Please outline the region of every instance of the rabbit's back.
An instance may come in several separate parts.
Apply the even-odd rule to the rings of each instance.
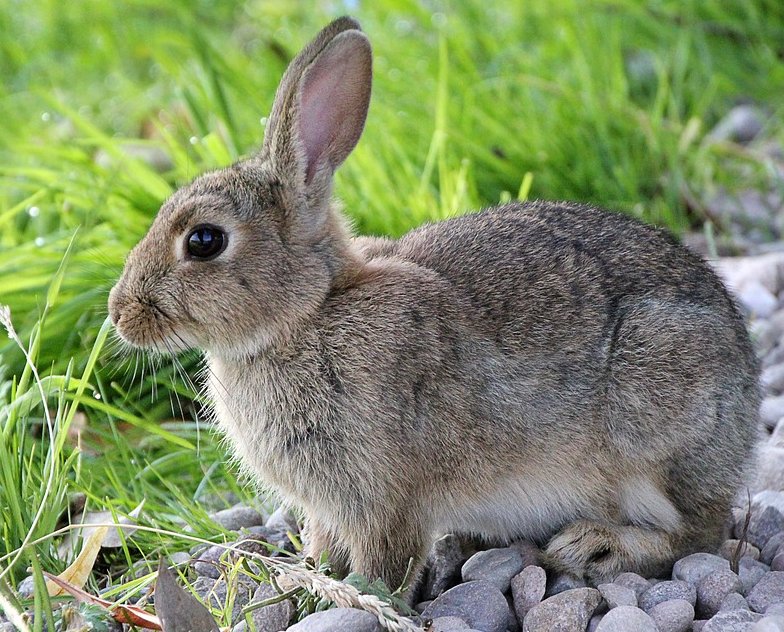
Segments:
[[[755,437],[757,396],[757,364],[741,317],[717,276],[696,256],[665,233],[628,217],[580,205],[561,203],[508,204],[420,228],[385,246],[386,253],[434,271],[451,285],[460,310],[479,340],[495,342],[499,361],[533,371],[537,382],[560,392],[559,397],[584,424],[607,433],[607,444],[630,458],[656,458],[710,437],[725,448],[734,444],[741,455],[749,455]]]

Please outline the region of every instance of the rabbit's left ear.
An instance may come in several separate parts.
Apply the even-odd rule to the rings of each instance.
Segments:
[[[372,59],[370,43],[354,21],[344,18],[342,23],[336,22],[327,27],[292,62],[280,85],[267,128],[262,155],[269,159],[284,181],[298,188],[302,187],[310,200],[317,203],[329,196],[332,175],[358,142],[366,119],[371,91]]]

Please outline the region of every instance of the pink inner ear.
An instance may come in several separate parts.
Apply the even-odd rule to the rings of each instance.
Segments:
[[[317,169],[322,165],[328,165],[331,173],[344,161],[360,137],[366,117],[370,93],[371,71],[370,50],[366,39],[359,31],[347,31],[336,37],[315,60],[303,77],[300,96],[299,129],[307,163],[306,182],[310,182]]]

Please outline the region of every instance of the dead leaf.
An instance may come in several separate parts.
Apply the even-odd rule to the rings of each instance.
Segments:
[[[163,632],[219,632],[218,625],[208,610],[198,600],[177,584],[174,576],[169,569],[163,558],[160,559],[158,571],[158,577],[155,588],[155,607],[162,624]]]
[[[119,604],[94,596],[79,588],[63,580],[44,571],[47,581],[54,584],[64,593],[69,594],[79,601],[103,607],[109,612],[114,619],[120,623],[126,623],[147,629],[162,630],[160,618],[148,612],[137,606]]]
[[[89,537],[85,539],[81,551],[73,563],[60,574],[57,578],[64,582],[80,588],[85,584],[90,575],[102,543],[109,529],[106,525],[101,527],[96,527]],[[63,594],[63,590],[59,583],[47,580],[47,589],[50,596],[57,596]]]

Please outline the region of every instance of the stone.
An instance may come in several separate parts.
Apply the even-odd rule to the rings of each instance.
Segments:
[[[739,576],[730,570],[717,570],[705,576],[697,583],[696,590],[697,603],[696,612],[701,619],[708,619],[718,613],[725,597],[731,593],[740,593],[744,588]]]
[[[739,565],[739,572],[738,574],[743,585],[743,593],[746,594],[756,585],[758,581],[768,573],[770,569],[767,565],[749,558],[741,558]]]
[[[278,531],[289,532],[296,534],[300,531],[296,518],[288,509],[283,506],[280,506],[272,513],[265,523],[264,526],[272,530]]]
[[[584,579],[575,577],[568,574],[559,574],[555,576],[551,576],[546,589],[546,597],[549,597],[565,591],[572,590],[576,588],[582,588],[588,586]]]
[[[486,581],[496,586],[501,592],[505,592],[509,589],[512,578],[523,570],[523,557],[517,550],[510,548],[496,548],[475,553],[463,566],[461,572],[463,581]]]
[[[784,395],[770,396],[764,398],[760,406],[760,418],[767,429],[774,429],[778,422],[784,415]]]
[[[221,577],[219,565],[220,559],[226,551],[226,547],[215,545],[202,550],[195,559],[193,566],[197,575],[216,579]]]
[[[707,622],[707,620],[695,620],[692,625],[692,632],[702,632],[702,631],[704,627]]]
[[[434,599],[459,582],[461,566],[467,557],[458,537],[452,534],[448,534],[434,542],[427,560],[427,572],[423,587],[422,594],[422,599]]]
[[[784,572],[780,571],[771,571],[759,580],[747,595],[747,600],[751,609],[759,613],[764,613],[769,606],[780,603],[784,603]]]
[[[695,553],[678,560],[674,565],[672,574],[673,580],[679,580],[684,581],[696,586],[701,578],[717,570],[729,570],[730,566],[729,561],[719,556],[708,553]]]
[[[736,539],[728,539],[723,542],[718,552],[719,555],[724,558],[731,561],[739,551],[739,557],[750,557],[753,559],[758,560],[760,555],[760,550],[750,543]]]
[[[765,613],[766,616],[784,616],[784,603],[775,603],[766,608]]]
[[[584,630],[601,601],[601,595],[599,591],[593,588],[582,587],[565,591],[548,598],[531,608],[525,617],[522,626],[523,632],[539,632],[545,630]]]
[[[674,599],[682,599],[687,601],[694,606],[696,602],[696,591],[695,586],[685,581],[680,580],[664,581],[654,585],[639,597],[639,607],[646,612],[656,605],[663,602]]]
[[[780,492],[784,490],[784,447],[777,447],[769,445],[765,445],[760,448],[758,456],[757,475],[754,485],[754,490],[771,490]]]
[[[206,577],[198,577],[193,586],[194,592],[199,595],[205,604],[214,608],[224,609],[227,603],[228,591],[227,583],[223,578],[216,580]],[[242,610],[249,602],[258,584],[245,575],[240,574],[235,578],[236,585],[232,586],[233,602],[231,620],[232,625],[236,624],[243,617]]]
[[[784,513],[784,491],[765,490],[755,494],[752,499],[752,508],[756,511],[761,511],[768,507],[772,507],[781,513]]]
[[[782,547],[784,544],[784,532],[777,533],[770,538],[761,551],[759,561],[766,564],[772,564],[773,560],[780,550],[784,550]]]
[[[432,619],[432,623],[427,632],[449,632],[464,631],[469,629],[469,626],[460,618],[452,616],[445,617],[440,617]]]
[[[546,573],[540,566],[528,566],[511,580],[511,589],[515,611],[518,621],[522,622],[530,609],[542,601],[545,593],[546,585]]]
[[[748,604],[745,597],[739,593],[731,593],[725,597],[720,605],[720,611],[743,610],[749,610]]]
[[[648,613],[660,632],[686,632],[691,630],[695,615],[694,607],[687,601],[680,599],[674,599],[668,601],[662,602],[652,607]]]
[[[750,281],[743,287],[738,296],[741,303],[751,314],[758,318],[767,318],[772,315],[778,306],[778,302],[776,296],[767,289],[758,281]]]
[[[365,611],[351,608],[335,608],[314,613],[306,617],[296,624],[288,628],[286,632],[382,632],[383,629],[375,615]]]
[[[774,395],[781,395],[784,390],[784,363],[779,363],[766,367],[761,373],[760,378],[760,382],[767,394]]]
[[[776,448],[784,448],[784,417],[779,419],[768,440],[768,446]],[[781,490],[778,491],[781,493]]]
[[[516,550],[522,555],[523,561],[523,568],[531,565],[540,566],[541,551],[539,547],[533,543],[526,540],[519,540],[510,544],[509,547]]]
[[[264,525],[266,518],[255,509],[242,505],[236,505],[233,507],[216,512],[209,517],[227,531],[238,531],[243,528]]]
[[[596,629],[596,632],[659,632],[653,619],[641,609],[630,606],[620,606],[609,611],[602,619]],[[555,628],[541,628],[541,630],[551,630]],[[578,630],[578,628],[569,628],[569,630]]]
[[[422,613],[423,618],[432,618],[454,616],[463,620],[472,628],[483,630],[487,632],[505,632],[509,619],[509,608],[503,593],[493,584],[483,581],[470,581],[456,586],[448,590],[434,600],[428,606]]]
[[[772,294],[776,295],[784,289],[782,282],[784,278],[784,252],[774,252],[758,256],[732,257],[724,257],[712,263],[716,271],[722,278],[730,290],[737,295],[748,282],[759,282]]]
[[[712,141],[731,141],[743,144],[747,144],[756,138],[763,129],[766,117],[763,111],[755,105],[743,104],[734,107],[723,117],[709,133],[707,137]]]
[[[255,626],[256,632],[278,632],[285,629],[293,619],[296,613],[296,609],[290,600],[286,600],[256,609],[251,612],[250,616]],[[261,602],[278,596],[279,593],[269,584],[260,584],[254,593],[249,603],[250,604]]]
[[[744,610],[732,610],[734,611],[720,612],[709,620],[702,628],[702,632],[750,632],[753,623],[761,619],[763,615]]]
[[[616,583],[601,584],[597,587],[604,599],[610,609],[620,606],[630,606],[637,607],[638,603],[637,595],[634,590]]]
[[[778,616],[766,616],[753,625],[750,632],[784,632],[784,617]]]
[[[784,571],[784,551],[781,551],[775,556],[771,563],[770,567],[771,571]]]
[[[632,589],[638,597],[641,595],[651,587],[651,583],[646,579],[635,573],[629,572],[625,572],[616,577],[613,583]]]

